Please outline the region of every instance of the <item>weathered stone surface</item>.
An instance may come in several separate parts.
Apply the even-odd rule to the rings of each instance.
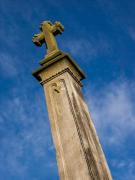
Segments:
[[[33,74],[40,82],[43,86],[45,93],[49,115],[53,140],[55,145],[59,172],[60,178],[62,180],[111,180],[112,178],[105,158],[91,118],[86,104],[83,98],[81,90],[81,80],[85,78],[84,74],[80,69],[69,56],[61,52],[58,56],[54,56],[54,58],[41,62],[42,66],[40,68],[33,72]]]

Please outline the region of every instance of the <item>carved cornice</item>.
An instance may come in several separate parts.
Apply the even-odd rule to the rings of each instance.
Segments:
[[[82,87],[82,84],[73,73],[69,68],[67,68],[63,69],[63,70],[58,72],[54,75],[53,75],[50,77],[44,80],[42,80],[41,79],[40,84],[43,85],[47,83],[57,77],[67,72],[71,75],[74,80]]]
[[[78,73],[79,73],[81,77],[81,81],[83,79],[85,79],[85,75],[84,73],[80,68],[71,57],[67,54],[60,52],[61,53],[57,55],[59,56],[53,56],[53,58],[48,60],[46,59],[43,60],[39,63],[43,65],[39,67],[39,68],[32,72],[33,76],[35,76],[36,79],[40,81],[41,81],[41,78],[39,76],[40,73],[44,70],[51,66],[53,66],[56,62],[61,61],[65,61],[67,59],[73,67],[74,68],[75,68]]]

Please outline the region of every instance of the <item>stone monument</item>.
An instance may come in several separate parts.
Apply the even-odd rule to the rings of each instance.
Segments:
[[[43,60],[39,62],[41,66],[32,73],[40,83],[43,86],[46,98],[53,139],[56,151],[56,155],[60,179],[61,180],[110,180],[112,179],[107,163],[98,138],[86,104],[81,91],[82,85],[81,81],[86,77],[82,71],[72,58],[67,54],[59,50],[55,38],[56,34],[61,34],[64,30],[63,26],[60,22],[56,22],[53,24],[49,21],[44,21],[40,27],[41,32],[33,37],[33,41],[37,46],[41,46],[44,42],[47,49],[47,54]]]

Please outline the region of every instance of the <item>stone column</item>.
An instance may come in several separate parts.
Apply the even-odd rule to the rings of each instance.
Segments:
[[[81,80],[85,78],[85,76],[76,63],[72,60],[70,56],[61,52],[48,59],[40,62],[41,65],[40,68],[33,72],[33,74],[38,80],[42,86],[43,86],[46,98],[51,128],[54,143],[56,150],[57,161],[60,179],[61,180],[111,180],[112,178],[98,138],[92,121],[86,104],[83,98],[81,90],[82,87]]]

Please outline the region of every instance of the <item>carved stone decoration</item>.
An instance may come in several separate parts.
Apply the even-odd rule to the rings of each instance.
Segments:
[[[83,147],[84,154],[86,161],[89,171],[89,173],[91,177],[92,180],[100,179],[96,164],[96,162],[93,155],[92,150],[92,143],[91,141],[89,145],[89,142],[87,132],[86,133],[87,129],[84,126],[83,120],[85,119],[82,119],[80,111],[78,106],[74,95],[73,96],[73,100],[74,108],[76,112],[77,126],[78,127],[79,135],[82,147]]]
[[[56,21],[54,25],[49,21],[45,21],[41,23],[40,28],[41,33],[37,34],[34,35],[32,39],[33,43],[38,46],[42,46],[43,43],[45,43],[47,51],[47,55],[46,57],[54,54],[58,52],[59,52],[59,51],[56,40],[55,41],[55,36],[62,33],[64,30],[64,29],[63,25],[59,22]]]
[[[110,178],[106,172],[106,169],[108,169],[104,155],[101,147],[93,124],[90,116],[88,110],[86,103],[84,101],[81,91],[81,90],[77,83],[76,85],[74,82],[75,94],[74,93],[73,96],[74,107],[76,110],[79,122],[80,129],[82,134],[85,134],[80,136],[83,137],[84,137],[84,150],[86,153],[86,157],[88,164],[89,170],[91,171],[92,169],[92,172],[89,173],[94,175],[91,176],[96,177],[98,178],[96,179],[101,179],[98,177],[102,176],[107,179],[109,179]],[[87,142],[87,147],[86,144],[86,140]],[[92,163],[89,162],[94,162]],[[98,175],[101,174],[100,176]],[[96,167],[95,165],[96,163]],[[93,169],[92,167],[93,165]]]

